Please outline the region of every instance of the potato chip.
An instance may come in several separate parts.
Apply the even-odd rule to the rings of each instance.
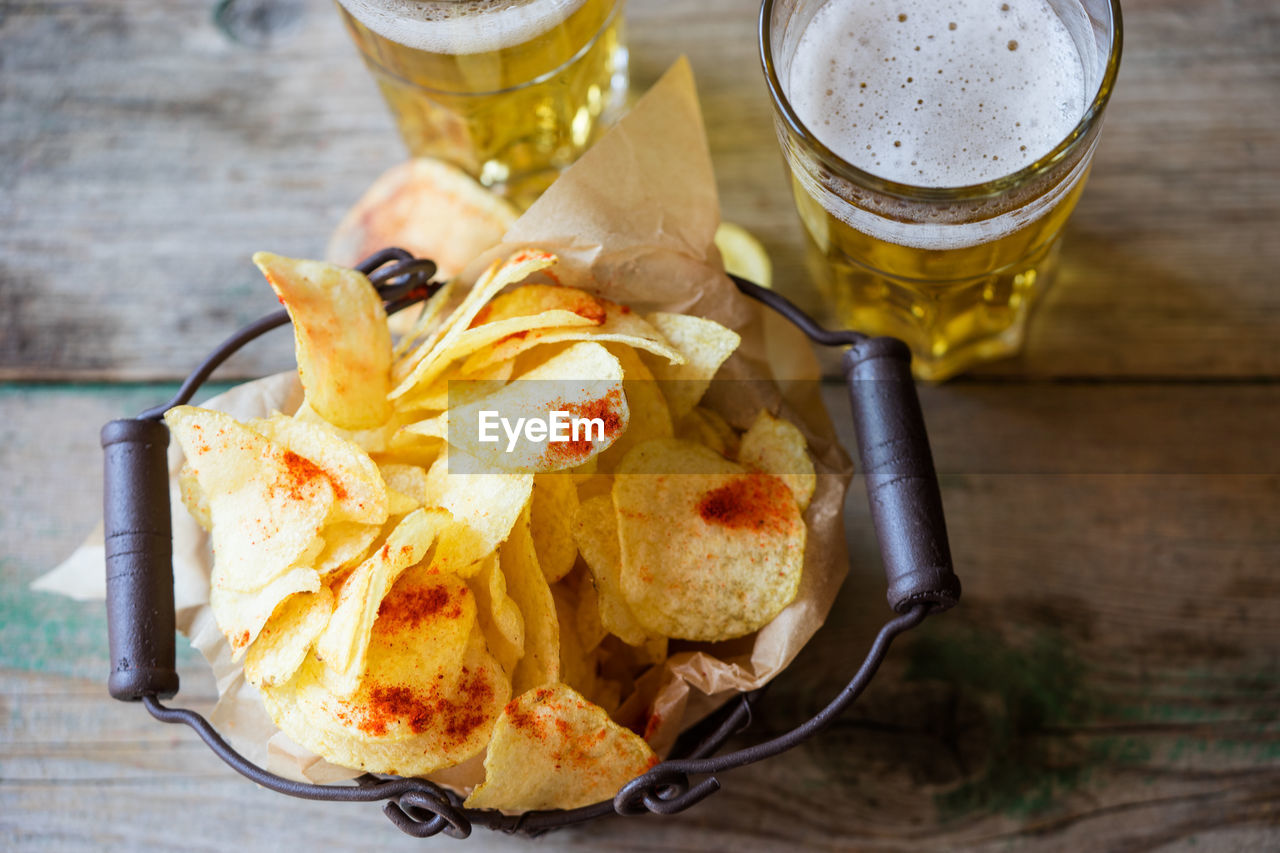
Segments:
[[[421,504],[410,496],[392,489],[388,489],[389,514],[392,516],[402,516],[421,506]]]
[[[592,325],[602,325],[606,317],[605,303],[581,289],[566,286],[545,284],[526,284],[493,298],[472,320],[472,327],[516,317],[526,317],[557,310],[571,312]]]
[[[439,374],[442,368],[442,358],[465,331],[485,304],[504,288],[554,264],[556,256],[543,251],[530,249],[518,252],[503,262],[495,262],[476,282],[457,307],[441,325],[437,334],[429,337],[393,366],[393,377],[397,383],[390,393],[392,399],[398,398],[428,381],[426,377]],[[507,359],[495,358],[488,363],[493,364]],[[473,373],[477,371],[464,368],[463,373]]]
[[[275,724],[299,744],[341,765],[373,772],[417,776],[456,764],[481,751],[511,690],[507,678],[488,651],[475,621],[475,603],[465,583],[446,575],[435,575],[421,565],[404,573],[383,601],[368,644],[367,665],[355,692],[343,697],[326,688],[323,665],[311,655],[290,683],[262,687],[264,703]]]
[[[605,321],[597,325],[586,325],[576,328],[548,328],[533,330],[524,335],[509,337],[488,348],[473,353],[463,364],[464,372],[473,372],[495,363],[513,358],[536,346],[573,341],[616,342],[648,351],[659,357],[678,363],[683,362],[683,356],[665,340],[661,333],[648,322],[632,312],[630,308],[604,300],[598,300],[605,306]]]
[[[338,592],[333,614],[327,626],[316,642],[316,655],[324,664],[324,682],[336,695],[346,696],[355,690],[366,663],[366,652],[373,627],[385,595],[404,571],[422,561],[437,536],[447,522],[447,514],[437,509],[417,510],[403,518],[391,532],[383,545],[344,580]]]
[[[494,552],[501,541],[505,540],[531,497],[533,474],[475,474],[450,472],[450,459],[463,470],[479,470],[479,463],[459,461],[466,454],[456,449],[441,454],[428,473],[428,505],[445,508],[453,521],[442,531],[431,564],[435,570],[452,572],[465,576],[486,556]]]
[[[401,427],[411,419],[405,415],[393,411],[391,417],[381,425],[367,429],[355,430],[343,429],[331,423],[316,413],[305,397],[302,404],[292,416],[294,420],[322,427],[341,438],[358,446],[370,455],[388,450],[393,437]]]
[[[488,649],[509,676],[514,673],[517,663],[523,655],[525,641],[524,620],[519,608],[508,593],[506,579],[499,566],[497,554],[491,554],[483,560],[480,568],[468,581],[477,602],[478,619],[487,641]]]
[[[298,371],[310,405],[321,417],[340,428],[357,430],[377,427],[387,420],[392,411],[386,398],[389,390],[392,344],[381,299],[365,275],[360,272],[320,262],[295,260],[259,251],[252,257],[288,310],[294,326]]]
[[[766,288],[771,287],[772,279],[772,264],[766,251],[757,239],[743,227],[729,222],[721,222],[716,231],[714,238],[715,245],[720,252],[726,272],[737,275]]]
[[[699,405],[690,414],[696,413],[708,427],[718,433],[725,446],[732,450],[731,457],[735,457],[740,444],[740,438],[737,432],[720,413],[713,409]]]
[[[458,279],[451,279],[444,283],[431,298],[421,305],[421,310],[413,320],[412,324],[396,342],[393,348],[393,359],[399,360],[410,350],[416,347],[427,338],[436,338],[443,333],[444,312],[452,302],[459,285]]]
[[[588,572],[576,572],[560,583],[553,585],[552,592],[561,628],[561,681],[575,689],[587,699],[610,713],[617,707],[621,694],[621,684],[600,674],[601,659],[606,653],[600,647],[601,641],[608,635],[599,621],[599,612],[593,584]]]
[[[447,437],[452,447],[463,452],[467,462],[476,464],[472,471],[550,472],[578,466],[610,446],[628,428],[629,412],[622,385],[623,371],[618,361],[597,343],[585,342],[575,345],[487,397],[406,427],[404,431],[430,437]],[[541,425],[541,432],[534,433],[534,425]]]
[[[574,617],[576,630],[584,652],[592,653],[609,633],[601,621],[598,596],[594,583],[589,570],[576,572],[565,581],[572,581],[576,602]]]
[[[381,600],[376,612],[379,642],[389,647],[394,643],[400,646],[406,658],[414,656],[408,644],[422,638],[423,626],[429,624],[430,641],[433,645],[435,654],[442,658],[460,662],[472,640],[477,620],[477,602],[468,585],[454,575],[433,573],[420,565],[405,571],[405,583],[396,582]]]
[[[612,491],[613,475],[605,473],[596,473],[588,475],[575,476],[580,503],[601,495],[611,497]]]
[[[455,375],[453,371],[446,372],[427,385],[412,392],[399,399],[395,404],[398,412],[418,412],[443,411],[451,407],[458,407],[496,392],[511,378],[514,368],[514,360],[492,365],[475,374]],[[409,420],[418,420],[422,415],[417,415]]]
[[[277,413],[270,418],[250,420],[246,425],[265,436],[273,442],[315,464],[329,477],[335,493],[335,502],[330,512],[329,522],[351,521],[367,524],[380,524],[387,520],[388,510],[386,488],[374,462],[360,446],[344,439],[328,429]]]
[[[666,400],[652,373],[634,349],[625,345],[613,343],[606,347],[618,360],[624,372],[623,387],[630,413],[627,429],[609,448],[600,454],[599,464],[606,471],[612,471],[635,445],[654,438],[667,438],[673,435],[672,420]]]
[[[622,593],[621,582],[621,555],[616,514],[611,496],[605,495],[583,500],[574,516],[573,533],[576,544],[591,573],[597,597],[600,621],[604,628],[629,644],[638,645],[645,642],[648,633],[636,618]]]
[[[491,553],[491,549],[483,535],[466,523],[454,521],[447,523],[439,538],[431,562],[433,571],[454,573],[463,578],[470,578],[479,569],[486,554]]]
[[[210,603],[217,625],[227,639],[233,653],[232,661],[238,661],[257,637],[279,604],[294,594],[316,592],[321,588],[320,578],[313,568],[299,566],[288,569],[257,590],[245,592],[230,589],[220,584],[216,575],[211,578]]]
[[[387,488],[394,490],[414,501],[417,506],[427,506],[430,499],[430,485],[426,469],[416,465],[390,462],[381,462],[376,465]]]
[[[625,783],[651,769],[659,759],[641,738],[611,721],[605,712],[562,683],[525,692],[505,706],[495,725],[485,760],[486,779],[465,802],[467,807],[516,811],[573,808],[611,799]]]
[[[419,257],[431,258],[437,263],[440,278],[450,278],[460,272],[468,262],[499,242],[519,213],[508,201],[489,191],[456,166],[431,158],[414,158],[394,166],[379,176],[343,217],[330,239],[325,256],[334,263],[350,266],[388,246],[402,247]]]
[[[696,406],[676,423],[675,437],[703,444],[728,458],[736,458],[740,444],[738,435],[722,416],[714,411],[702,406]]]
[[[522,376],[562,353],[578,342],[574,341],[564,341],[566,342],[551,343],[531,348],[525,351],[509,362],[513,365],[513,376]]]
[[[313,567],[319,575],[325,576],[352,566],[363,559],[381,531],[382,525],[351,522],[340,522],[326,525],[322,533],[323,549],[314,559]]]
[[[572,534],[573,515],[578,505],[577,490],[572,477],[567,474],[539,474],[535,476],[530,508],[532,537],[540,566],[549,584],[557,582],[571,571],[577,558],[577,547]]]
[[[245,676],[250,683],[259,686],[266,684],[282,684],[290,679],[302,664],[315,640],[325,628],[333,611],[334,600],[329,588],[320,587],[316,592],[293,594],[279,605],[248,650],[244,665]]]
[[[558,585],[551,590],[559,626],[559,640],[560,680],[585,697],[593,696],[596,685],[596,672],[594,655],[585,649],[576,627],[577,623],[576,614],[577,606],[576,597],[562,586]]]
[[[602,681],[611,680],[622,686],[624,695],[629,695],[646,672],[655,667],[660,667],[667,659],[669,640],[665,637],[653,635],[648,637],[644,643],[634,646],[627,644],[614,634],[606,635],[596,652],[598,673]]]
[[[552,310],[532,316],[518,316],[467,329],[450,342],[447,348],[423,362],[413,376],[416,389],[428,388],[439,380],[453,363],[478,351],[487,352],[504,340],[522,340],[540,330],[590,326],[590,321],[572,312],[560,310]],[[487,361],[472,372],[464,369],[463,373],[484,374],[502,361]]]
[[[619,682],[601,677],[597,677],[595,692],[589,699],[609,715],[611,720],[619,709],[623,692],[623,687]]]
[[[679,363],[646,355],[642,356],[658,381],[663,393],[669,403],[672,417],[677,420],[689,412],[702,398],[719,367],[739,346],[740,336],[735,332],[713,321],[696,316],[666,313],[656,313],[645,317],[683,357]]]
[[[207,532],[211,530],[212,522],[207,499],[200,487],[195,470],[187,460],[181,465],[178,476],[179,490],[181,499],[185,507],[201,528]]]
[[[446,380],[443,373],[451,363],[479,351],[487,351],[490,346],[505,339],[523,339],[532,331],[541,329],[598,325],[604,322],[605,309],[603,304],[583,291],[554,285],[525,284],[507,293],[500,294],[479,309],[467,328],[430,354],[435,367],[417,374],[416,381],[419,390],[403,396],[396,405],[401,408],[430,409],[428,404],[444,397]],[[486,360],[486,364],[478,370],[461,369],[455,379],[487,379],[501,365],[512,360]],[[501,378],[506,379],[511,375],[509,370]],[[444,402],[434,408],[445,409]],[[455,398],[453,406],[461,405]]]
[[[262,589],[298,563],[314,544],[336,498],[331,478],[315,464],[281,447],[222,412],[179,405],[165,414],[165,420],[182,449],[208,504],[214,554],[212,584],[224,590],[248,593]],[[267,609],[264,621],[279,599]]]
[[[560,678],[560,628],[550,588],[538,564],[530,529],[529,513],[526,507],[513,527],[508,538],[499,551],[499,565],[506,578],[508,592],[524,616],[525,634],[524,653],[513,674],[512,689],[518,693],[531,688],[555,682]]]
[[[737,455],[730,452],[729,447],[720,434],[707,423],[705,419],[701,417],[699,407],[696,407],[677,422],[674,429],[674,436],[680,439],[703,445],[723,456],[731,458]]]
[[[401,431],[401,435],[410,435],[428,439],[447,441],[449,429],[450,413],[446,411],[439,415],[426,418],[406,425]],[[462,448],[461,443],[457,447]]]
[[[396,349],[392,369],[393,391],[398,398],[411,389],[398,387],[420,367],[437,352],[446,336],[458,333],[456,327],[463,316],[471,317],[498,291],[492,288],[502,262],[494,262],[472,286],[464,289],[458,280],[450,281],[428,301],[429,308],[424,310],[424,315],[430,314],[429,325],[415,325],[409,334],[413,339],[412,345],[406,348]]]
[[[407,464],[429,470],[438,461],[446,446],[443,439],[420,436],[400,430],[391,440],[387,449],[377,454],[376,461],[380,463]]]
[[[423,776],[460,763],[483,751],[504,701],[510,696],[510,685],[496,661],[486,652],[478,632],[461,661],[442,661],[430,653],[407,657],[372,645],[369,681],[353,696],[339,698],[326,691],[315,673],[315,659],[310,657],[293,681],[283,686],[262,688],[264,704],[276,725],[297,743],[337,764],[366,771],[410,777]]]
[[[684,640],[717,641],[745,635],[763,626],[796,597],[802,568],[806,530],[794,497],[784,481],[770,474],[752,472],[702,446],[677,440],[655,440],[636,447],[620,465],[613,487],[621,555],[620,583],[623,595],[639,623],[650,632]]]
[[[739,461],[750,468],[780,477],[792,491],[802,513],[807,508],[816,488],[816,478],[814,466],[807,453],[805,438],[798,428],[787,420],[774,417],[766,411],[761,411],[752,425],[743,436],[738,456]]]
[[[651,666],[660,665],[666,661],[669,651],[669,641],[666,636],[650,635],[642,645],[631,647],[636,657],[637,663],[642,666]]]

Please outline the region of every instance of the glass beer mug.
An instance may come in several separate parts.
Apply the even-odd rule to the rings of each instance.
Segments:
[[[910,345],[917,377],[940,381],[978,362],[1018,351],[1030,309],[1053,277],[1061,230],[1082,192],[1120,60],[1121,18],[1117,0],[764,0],[760,23],[761,55],[783,153],[790,171],[795,202],[809,239],[815,277],[839,322],[867,333],[896,336]]]
[[[624,105],[627,88],[627,54],[622,35],[622,0],[338,0],[343,19],[389,106],[411,154],[448,160],[521,206],[526,206],[593,142],[600,128],[610,122]]]

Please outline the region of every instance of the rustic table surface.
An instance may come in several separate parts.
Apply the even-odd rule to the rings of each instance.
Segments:
[[[615,819],[534,841],[540,849],[1050,849],[1280,849],[1280,120],[1280,6],[1270,0],[1125,0],[1126,56],[1089,187],[1067,231],[1064,273],[1035,322],[1026,354],[924,392],[965,601],[901,642],[866,697],[815,743],[763,765],[725,775],[724,791],[677,818]],[[229,330],[274,304],[247,258],[256,249],[319,257],[330,228],[369,182],[404,153],[332,7],[307,0],[265,0],[259,44],[232,41],[211,22],[212,1],[68,0],[0,6],[0,471],[0,847],[49,850],[420,848],[455,844],[400,836],[372,806],[301,803],[257,789],[221,765],[192,735],[107,698],[104,608],[30,590],[29,582],[68,554],[100,514],[98,425],[164,400],[176,379]],[[696,70],[726,217],[763,237],[782,286],[802,286],[801,245],[755,55],[756,0],[630,0],[634,90],[643,91],[682,52]],[[855,483],[847,514],[854,569],[826,627],[771,692],[751,731],[760,738],[809,716],[838,689],[886,612],[866,504]],[[288,335],[235,358],[224,377],[258,376],[291,363]],[[183,700],[208,709],[215,691],[201,660],[182,652]],[[479,833],[469,849],[525,849],[530,842]]]

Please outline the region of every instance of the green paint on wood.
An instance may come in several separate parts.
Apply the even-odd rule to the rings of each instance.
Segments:
[[[178,390],[180,384],[171,382],[76,382],[72,383],[50,382],[10,382],[0,384],[0,401],[15,399],[20,402],[29,395],[58,395],[76,398],[91,398],[114,399],[119,401],[117,416],[122,417],[164,402]],[[196,403],[222,393],[240,383],[224,381],[211,381],[204,384],[195,396]]]
[[[57,515],[59,507],[52,503],[42,511],[32,509],[16,491],[0,499],[0,538],[5,552],[0,557],[0,667],[99,680],[105,684],[108,663],[105,609],[103,602],[78,602],[63,596],[30,590],[30,583],[70,553],[92,526],[92,516],[85,516],[82,530]],[[83,408],[102,418],[125,417],[165,401],[178,389],[177,383],[0,383],[0,410],[32,408],[60,413],[64,402],[95,401]],[[22,464],[22,445],[10,443],[0,462],[13,466]],[[195,663],[201,659],[183,641],[178,643],[179,666]],[[204,400],[232,386],[218,381],[202,388],[196,399]],[[84,423],[83,443],[96,445],[98,423]],[[100,478],[100,467],[94,467],[83,476]],[[85,488],[96,491],[100,485],[91,482]]]
[[[31,591],[28,587],[29,579],[10,559],[0,562],[0,667],[44,672],[79,677],[105,679],[108,665],[105,610],[102,602],[77,602],[61,596]]]
[[[108,673],[107,629],[104,603],[75,601],[60,595],[30,590],[29,585],[35,574],[21,570],[10,560],[0,560],[0,668],[23,670],[105,681]],[[179,667],[194,664],[202,658],[180,639],[177,654]]]
[[[1152,760],[1154,751],[1148,740],[1133,736],[1103,737],[1094,741],[1089,748],[1088,756],[1091,766],[1105,763],[1118,766],[1144,766]]]
[[[972,697],[987,712],[987,763],[978,775],[937,796],[937,805],[944,819],[979,812],[1000,812],[1020,816],[1034,815],[1050,807],[1059,793],[1079,787],[1087,765],[1085,754],[1060,755],[1062,744],[1044,736],[1045,730],[1087,717],[1088,709],[1081,704],[1083,666],[1069,654],[1067,644],[1059,637],[1047,633],[1031,638],[1024,648],[1012,648],[995,634],[973,629],[933,629],[930,625],[911,646],[907,680],[939,680],[952,684],[959,693]]]
[[[1097,667],[1087,667],[1071,642],[1055,631],[1029,630],[1014,642],[997,632],[956,623],[927,625],[910,646],[906,680],[945,682],[966,706],[982,713],[983,725],[965,736],[983,739],[983,761],[972,774],[935,797],[941,817],[951,819],[978,813],[1002,813],[1019,818],[1034,816],[1060,805],[1072,792],[1117,776],[1115,771],[1205,760],[1210,753],[1253,765],[1274,763],[1280,756],[1280,739],[1275,738],[1280,679],[1272,666],[1231,679],[1227,694],[1241,701],[1224,703],[1222,672],[1215,682],[1152,672],[1124,691],[1126,696],[1143,696],[1145,686],[1162,693],[1155,701],[1116,700],[1113,686],[1101,691],[1096,685],[1114,685],[1114,673],[1102,678]],[[1191,724],[1204,734],[1177,734]],[[1170,701],[1179,694],[1187,697],[1185,702]],[[1133,731],[1134,723],[1152,729]],[[1232,728],[1216,729],[1218,722]]]

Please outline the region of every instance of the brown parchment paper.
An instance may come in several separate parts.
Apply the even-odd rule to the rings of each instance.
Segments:
[[[471,281],[494,259],[532,245],[557,253],[556,279],[646,311],[673,311],[707,316],[739,332],[741,349],[722,367],[716,379],[772,381],[713,383],[705,401],[739,429],[746,429],[762,407],[791,419],[804,431],[819,475],[816,493],[804,516],[808,529],[802,579],[796,600],[754,635],[721,644],[701,644],[673,654],[664,667],[648,672],[619,713],[648,719],[647,738],[660,755],[668,750],[679,732],[738,692],[758,688],[782,671],[824,621],[847,570],[841,511],[851,469],[817,395],[818,368],[809,345],[797,329],[740,294],[723,271],[713,239],[720,218],[715,182],[690,66],[679,60],[627,115],[555,183],[508,231],[502,244],[475,261],[461,277]],[[176,446],[170,449],[171,496],[175,541],[175,573],[179,627],[212,665],[220,698],[211,719],[238,750],[282,776],[328,783],[358,775],[310,754],[276,730],[213,621],[207,593],[211,559],[207,538],[181,505],[176,478],[182,459]],[[204,404],[244,418],[297,410],[302,397],[295,373],[287,373],[242,385]],[[37,588],[85,598],[103,596],[103,554],[100,528],[69,560],[35,583]],[[483,778],[479,761],[473,760],[433,778],[464,790]]]

